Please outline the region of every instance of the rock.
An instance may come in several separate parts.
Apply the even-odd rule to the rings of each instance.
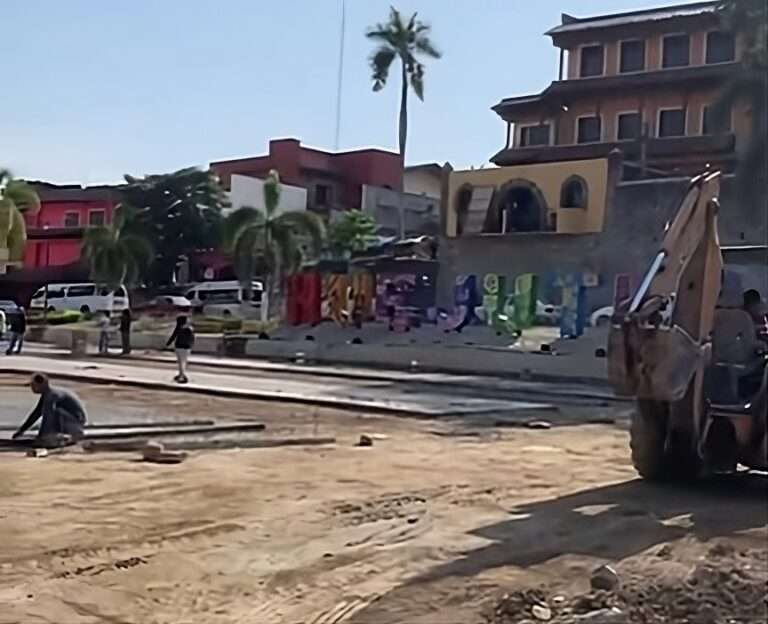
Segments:
[[[542,420],[534,420],[526,422],[526,427],[530,429],[537,429],[541,430],[546,429],[551,429],[552,425],[550,422]]]
[[[44,448],[34,448],[27,451],[27,457],[36,458],[44,458],[48,456],[48,451]]]
[[[591,586],[593,590],[613,591],[619,587],[621,583],[618,575],[614,569],[607,565],[603,565],[593,571],[591,578]]]
[[[629,624],[628,616],[615,607],[595,611],[579,616],[576,621],[579,623],[588,624]]]
[[[183,462],[187,457],[187,453],[179,451],[167,451],[162,443],[155,441],[149,441],[142,450],[142,459],[147,462],[162,464],[178,464]]]
[[[357,446],[362,447],[372,447],[373,445],[373,440],[370,436],[366,435],[361,435],[359,441],[358,440]]]
[[[548,621],[552,619],[552,611],[548,606],[544,605],[540,605],[536,604],[531,607],[531,613],[537,620],[542,621]]]

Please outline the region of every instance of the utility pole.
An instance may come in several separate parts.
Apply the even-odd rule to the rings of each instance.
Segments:
[[[338,151],[340,147],[341,111],[342,92],[343,82],[344,53],[345,35],[345,23],[346,19],[345,0],[341,0],[341,18],[340,41],[338,73],[337,88],[336,116],[335,137],[335,150]]]

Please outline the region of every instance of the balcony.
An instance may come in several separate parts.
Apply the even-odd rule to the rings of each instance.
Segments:
[[[499,166],[506,166],[599,158],[607,157],[612,150],[618,148],[627,159],[639,158],[641,154],[641,141],[622,141],[585,144],[553,145],[503,149],[491,158],[491,162]],[[646,142],[646,157],[650,159],[662,159],[680,156],[690,157],[707,156],[728,158],[735,157],[735,137],[733,133],[715,135],[662,138],[649,138]]]

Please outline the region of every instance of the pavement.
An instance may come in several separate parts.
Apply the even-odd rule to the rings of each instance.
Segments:
[[[162,357],[154,361],[123,360],[119,358],[96,357],[74,360],[52,350],[42,350],[0,359],[0,372],[26,375],[40,370],[56,379],[101,384],[129,385],[150,389],[203,393],[211,395],[308,404],[361,411],[404,414],[423,417],[457,416],[472,414],[505,414],[551,410],[553,405],[545,401],[487,397],[482,388],[460,392],[447,392],[446,384],[406,382],[396,380],[338,376],[334,377],[287,371],[273,371],[265,374],[263,370],[248,371],[227,369],[210,365],[203,367],[198,358],[193,358],[189,384],[179,385],[172,380],[175,371],[171,362]]]

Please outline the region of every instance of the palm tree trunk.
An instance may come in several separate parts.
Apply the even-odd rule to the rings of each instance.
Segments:
[[[401,60],[402,72],[401,97],[399,117],[399,148],[401,160],[401,165],[404,169],[407,132],[407,100],[408,90],[407,73],[405,63]],[[401,192],[403,187],[402,175],[400,187]]]

